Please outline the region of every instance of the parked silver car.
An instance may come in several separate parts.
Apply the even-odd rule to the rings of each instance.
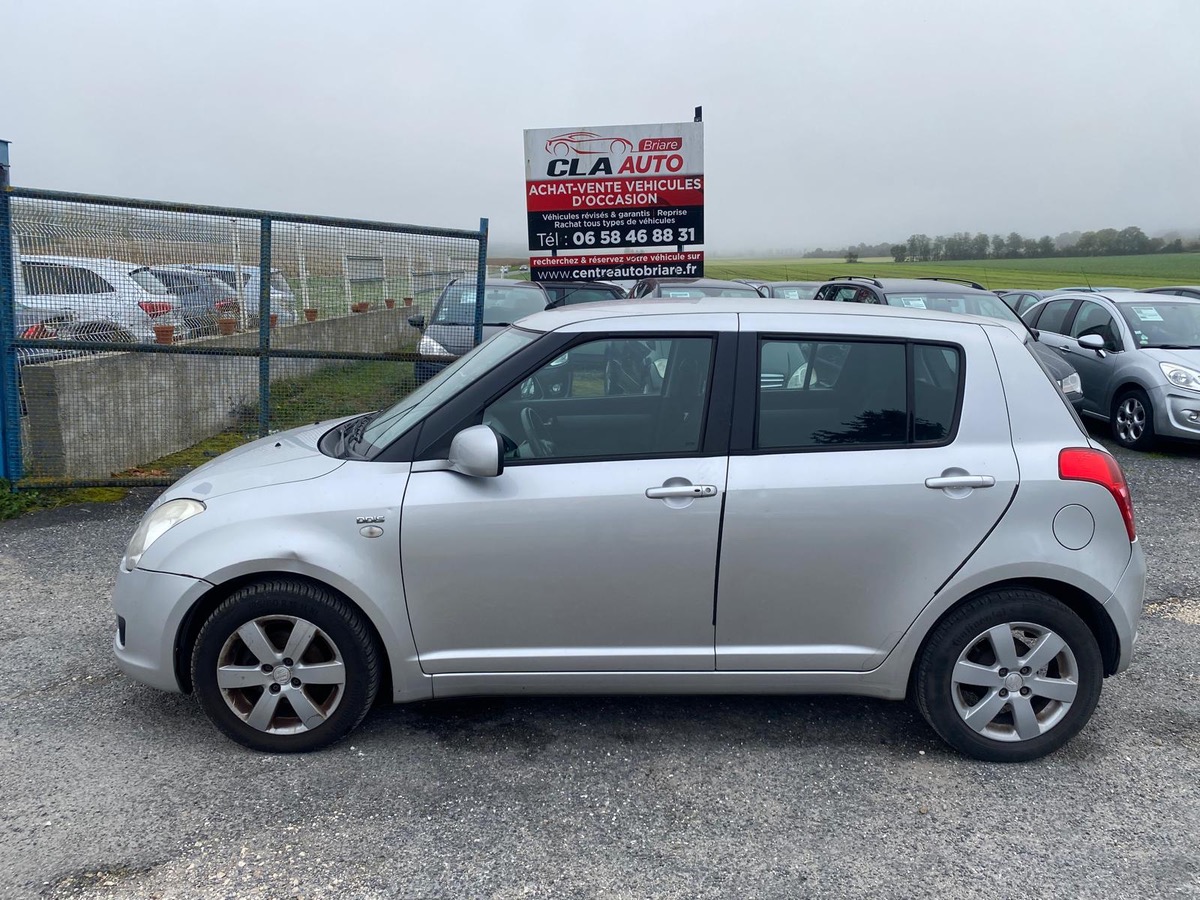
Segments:
[[[115,587],[116,658],[126,674],[164,690],[194,691],[217,728],[248,747],[274,752],[312,750],[342,737],[364,717],[380,692],[393,701],[487,694],[632,693],[844,693],[899,699],[911,694],[935,731],[960,751],[989,761],[1027,760],[1055,750],[1086,725],[1106,677],[1129,666],[1143,597],[1145,569],[1126,483],[1114,458],[1093,443],[1011,325],[987,319],[883,307],[770,299],[716,298],[568,306],[535,314],[496,334],[386,410],[278,434],[226,454],[180,480],[156,501],[131,538]],[[567,392],[545,392],[565,368],[572,372]],[[783,364],[785,378],[763,377]]]
[[[1154,293],[1123,291],[1111,294],[1093,292],[1057,295],[1027,310],[1023,319],[1038,332],[1040,342],[1057,349],[1077,370],[1083,387],[1082,414],[1110,422],[1114,440],[1126,447],[1142,450],[1149,448],[1157,436],[1200,441],[1200,300]]]

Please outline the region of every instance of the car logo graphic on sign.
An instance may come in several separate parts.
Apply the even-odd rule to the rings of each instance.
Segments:
[[[577,131],[556,135],[547,140],[545,147],[546,152],[558,157],[565,157],[572,153],[579,155],[590,155],[607,154],[621,155],[633,151],[633,143],[624,137],[605,137],[591,131]]]

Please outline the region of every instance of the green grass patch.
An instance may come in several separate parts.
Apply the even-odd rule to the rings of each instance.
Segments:
[[[84,503],[116,502],[124,498],[128,492],[127,488],[109,487],[75,488],[71,489],[23,489],[12,493],[10,483],[0,479],[0,520],[14,518],[28,512],[51,509],[63,506]]]

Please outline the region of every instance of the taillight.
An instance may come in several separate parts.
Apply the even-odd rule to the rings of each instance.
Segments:
[[[55,337],[57,333],[46,327],[43,323],[38,323],[29,327],[19,335],[23,339],[47,339]]]
[[[1106,488],[1115,499],[1124,521],[1130,541],[1135,540],[1136,534],[1133,507],[1127,483],[1115,458],[1106,452],[1089,448],[1067,448],[1059,452],[1059,477],[1064,480],[1078,480],[1098,484]]]
[[[171,312],[174,308],[170,302],[160,301],[139,301],[138,305],[149,317],[153,318],[162,316]]]

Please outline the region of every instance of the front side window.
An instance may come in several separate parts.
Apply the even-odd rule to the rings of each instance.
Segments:
[[[502,435],[506,460],[593,460],[658,455],[683,455],[699,453],[714,343],[710,337],[621,337],[594,340],[574,347],[517,384],[483,410],[482,421]]]
[[[758,449],[820,450],[946,442],[952,437],[961,391],[961,350],[950,346],[894,341],[837,341],[766,339],[760,342],[760,371],[756,445]]]
[[[1120,349],[1117,327],[1113,316],[1097,303],[1091,302],[1084,302],[1080,307],[1070,328],[1070,336],[1077,339],[1086,335],[1099,335],[1104,341],[1105,350],[1116,351]]]

